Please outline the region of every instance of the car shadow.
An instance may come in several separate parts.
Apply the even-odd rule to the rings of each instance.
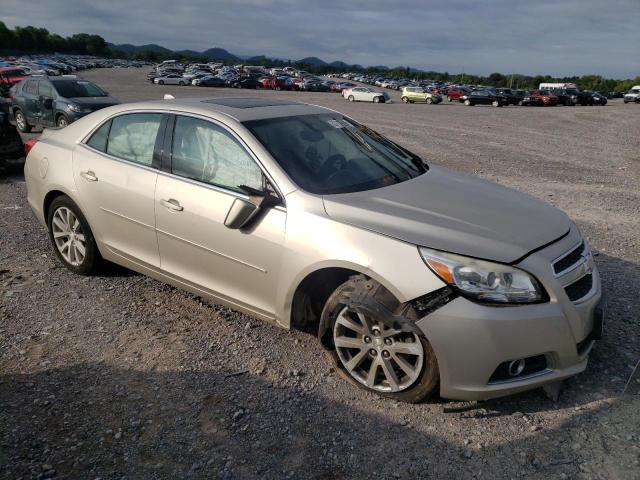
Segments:
[[[583,453],[562,441],[569,430],[581,427],[596,430],[602,421],[612,422],[637,417],[637,394],[576,413],[567,422],[543,430],[530,427],[525,417],[511,417],[507,428],[515,428],[513,441],[506,444],[494,443],[490,435],[483,436],[480,445],[469,444],[446,433],[441,422],[411,424],[344,402],[332,401],[300,384],[279,385],[249,373],[240,374],[222,369],[207,371],[142,371],[118,369],[103,363],[84,363],[65,368],[44,370],[34,374],[5,374],[0,377],[0,428],[2,435],[3,478],[47,478],[54,469],[56,478],[238,478],[354,479],[385,478],[470,478],[482,470],[494,478],[521,476],[546,479],[549,474],[574,476],[585,458],[594,461],[594,451]],[[604,471],[621,478],[630,472],[621,457],[609,460],[595,452],[596,460],[605,464]],[[455,421],[474,424],[480,431],[502,420],[459,414]],[[383,402],[383,411],[392,410],[392,402]],[[617,447],[609,443],[610,454]]]

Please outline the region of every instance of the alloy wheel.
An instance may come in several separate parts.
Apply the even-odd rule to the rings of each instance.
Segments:
[[[16,123],[18,127],[21,131],[25,129],[26,124],[24,116],[20,110],[15,113],[15,117]]]
[[[381,392],[400,392],[412,386],[421,375],[425,355],[423,345],[416,334],[395,329],[363,314],[344,307],[337,317],[333,328],[333,340],[340,362],[349,375],[366,387]]]
[[[57,125],[59,128],[63,128],[67,126],[68,124],[68,122],[64,116],[61,116],[58,118]]]
[[[75,214],[68,207],[60,207],[54,212],[51,225],[53,238],[56,246],[63,258],[72,266],[80,266],[83,262],[85,258],[86,252],[85,236],[79,221]]]

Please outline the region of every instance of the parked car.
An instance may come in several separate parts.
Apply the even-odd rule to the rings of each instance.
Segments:
[[[581,106],[592,106],[597,105],[602,106],[607,105],[608,101],[606,97],[598,92],[585,92],[585,95],[581,97],[580,102]]]
[[[24,167],[28,202],[41,224],[46,226],[57,260],[72,272],[87,275],[104,259],[191,291],[199,296],[289,328],[300,328],[315,334],[351,383],[388,398],[415,403],[437,392],[444,398],[475,400],[508,395],[559,381],[585,370],[591,349],[601,333],[603,316],[599,275],[585,238],[565,214],[549,204],[504,187],[431,164],[369,128],[333,110],[286,101],[250,98],[214,98],[144,102],[113,107],[62,130],[47,131],[30,151]],[[47,175],[42,175],[42,163],[48,164]]]
[[[342,94],[344,98],[345,98],[351,102],[358,101],[380,103],[384,103],[389,101],[390,99],[389,95],[385,92],[381,92],[367,87],[352,87],[352,88],[343,90]]]
[[[545,106],[541,96],[531,93],[531,91],[526,91],[523,96],[518,105],[527,106]]]
[[[442,96],[436,93],[431,92],[426,89],[422,87],[403,87],[401,95],[401,99],[403,103],[408,103],[423,102],[429,104],[437,104],[442,102]]]
[[[522,90],[513,90],[509,88],[499,88],[495,89],[497,93],[505,97],[508,105],[519,105],[522,100],[524,95]]]
[[[0,173],[15,172],[22,170],[25,159],[25,154],[23,142],[15,126],[9,122],[9,115],[4,112],[0,112]]]
[[[40,127],[55,126],[62,128],[82,117],[97,110],[120,103],[116,98],[112,97],[105,91],[92,82],[68,76],[56,77],[34,76],[27,79],[12,88],[10,93],[11,99],[10,111],[19,130],[26,133],[31,131],[32,127],[36,126]]]
[[[448,89],[447,94],[447,98],[449,102],[452,102],[453,100],[464,101],[463,99],[461,100],[462,97],[466,97],[470,92],[471,90],[466,88],[460,87],[454,87],[456,88],[452,88]]]
[[[164,85],[175,85],[184,86],[189,84],[191,81],[185,78],[180,74],[176,73],[171,73],[154,78],[153,81],[155,84]]]
[[[579,101],[580,92],[576,89],[554,89],[549,91],[554,95],[558,98],[557,104],[565,106],[575,106]]]
[[[244,77],[246,78],[241,78],[226,82],[228,86],[234,88],[255,89],[263,87],[259,81],[252,77]]]
[[[558,101],[558,97],[554,95],[548,90],[539,90],[533,89],[529,91],[531,96],[534,96],[541,100],[544,106],[553,106],[557,105]]]
[[[227,87],[227,82],[223,79],[219,77],[215,76],[211,76],[209,77],[205,77],[199,80],[197,85],[201,87]]]
[[[508,104],[507,98],[492,89],[478,89],[470,92],[464,99],[464,103],[466,106],[485,105],[491,105],[495,107],[502,107]]]
[[[628,103],[632,102],[636,103],[640,103],[640,85],[632,87],[625,95],[624,94],[623,100],[625,104]]]
[[[28,77],[27,73],[23,69],[16,67],[0,67],[0,97],[7,96],[10,89],[16,84]]]
[[[357,85],[351,82],[340,82],[335,84],[331,86],[331,91],[341,93],[345,89],[351,88],[357,86]]]

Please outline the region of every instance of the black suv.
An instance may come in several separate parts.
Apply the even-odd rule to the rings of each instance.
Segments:
[[[70,76],[55,77],[37,76],[32,76],[11,88],[10,93],[11,103],[9,107],[18,128],[21,132],[30,132],[33,126],[56,126],[61,128],[94,111],[121,103],[96,85],[90,82]]]
[[[509,88],[497,88],[496,91],[499,94],[505,97],[509,105],[519,105],[524,97],[524,92],[521,90],[513,90]]]
[[[500,107],[508,105],[507,98],[492,89],[479,89],[471,92],[467,95],[464,104],[468,106],[481,105],[491,105],[495,107]]]
[[[580,92],[576,89],[554,89],[550,92],[558,98],[557,104],[567,106],[573,106],[577,104],[580,96]]]

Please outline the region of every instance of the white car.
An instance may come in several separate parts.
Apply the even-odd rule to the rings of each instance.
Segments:
[[[623,100],[625,104],[631,102],[640,103],[640,85],[636,85],[638,86],[633,86],[624,96],[624,100]]]
[[[385,103],[390,101],[390,96],[386,93],[382,92],[366,87],[353,87],[353,88],[342,90],[343,97],[352,102],[357,101],[380,103]]]
[[[163,85],[167,84],[168,85],[178,85],[183,86],[188,85],[190,81],[181,75],[177,74],[169,74],[164,76],[155,78],[154,81],[155,84]]]

